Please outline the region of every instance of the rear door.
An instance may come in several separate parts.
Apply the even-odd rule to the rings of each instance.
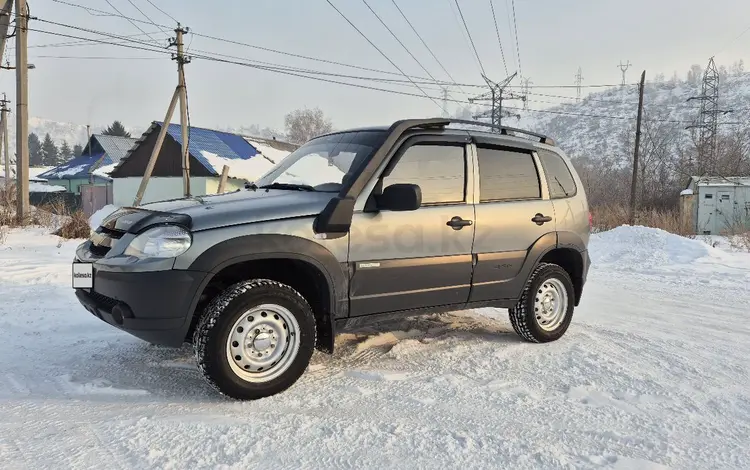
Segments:
[[[405,142],[385,169],[373,191],[377,192],[392,184],[407,183],[420,185],[422,193],[422,205],[418,210],[405,212],[380,211],[354,213],[350,233],[350,311],[352,316],[364,315],[446,305],[464,304],[468,299],[471,285],[472,263],[471,249],[474,236],[474,206],[471,199],[471,174],[467,169],[467,143],[457,137],[441,136],[416,136]],[[451,223],[460,219],[465,223]]]
[[[476,258],[470,302],[516,298],[525,280],[518,278],[529,251],[540,238],[551,233],[547,241],[556,241],[556,227],[554,210],[546,183],[541,177],[540,166],[537,155],[530,149],[487,144],[480,141],[476,145],[478,177],[478,192],[476,208],[476,230],[473,250]]]

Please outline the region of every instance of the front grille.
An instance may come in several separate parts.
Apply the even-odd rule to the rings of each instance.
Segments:
[[[111,298],[98,293],[93,291],[87,292],[91,298],[97,305],[97,307],[108,312],[111,311],[118,302],[117,300]]]
[[[104,227],[100,227],[96,231],[92,233],[89,239],[91,243],[89,250],[94,257],[103,257],[110,251],[116,240],[120,239],[126,232],[106,228]]]

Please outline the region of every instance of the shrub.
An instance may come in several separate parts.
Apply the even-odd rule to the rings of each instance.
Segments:
[[[75,212],[65,221],[60,229],[57,233],[60,237],[67,239],[73,239],[88,238],[90,234],[89,220],[81,210]]]

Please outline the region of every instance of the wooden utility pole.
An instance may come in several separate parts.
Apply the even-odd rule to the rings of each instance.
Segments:
[[[10,19],[11,13],[12,15],[13,0],[0,0],[0,61],[4,57],[5,47],[7,42]]]
[[[222,169],[222,171],[217,191],[217,194],[223,194],[225,190],[226,183],[227,181],[230,168],[226,165],[224,165]]]
[[[639,103],[638,107],[637,120],[635,144],[633,163],[633,172],[631,185],[630,206],[630,225],[635,225],[636,199],[637,181],[638,175],[639,153],[643,105],[643,101],[645,78],[645,69],[642,73],[639,88]]]
[[[134,201],[133,206],[140,205],[163,144],[164,140],[178,101],[180,101],[181,113],[182,143],[182,162],[184,195],[190,197],[190,187],[189,150],[187,118],[188,113],[187,106],[187,94],[184,70],[184,64],[189,63],[190,59],[184,55],[183,46],[183,35],[188,32],[187,28],[182,28],[179,23],[175,30],[176,38],[171,41],[171,46],[177,46],[177,54],[172,57],[178,64],[178,84],[174,92],[161,128],[153,149]]]
[[[3,98],[0,102],[1,107],[0,110],[0,132],[2,136],[2,143],[4,163],[5,183],[6,188],[10,186],[11,179],[9,151],[8,146],[9,146],[8,125],[8,113],[9,111],[8,106],[9,102],[6,98],[5,94],[3,94]]]
[[[17,169],[16,173],[17,181],[17,219],[19,223],[25,223],[30,215],[29,192],[29,156],[28,133],[28,61],[27,57],[28,13],[26,0],[15,0],[16,38],[16,77],[17,81],[16,88],[16,161]]]

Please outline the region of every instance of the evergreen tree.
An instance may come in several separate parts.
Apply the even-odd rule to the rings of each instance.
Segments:
[[[79,144],[75,144],[77,145],[74,145],[72,153],[73,155],[73,157],[80,157],[83,153],[83,147]]]
[[[33,167],[36,166],[43,166],[43,162],[41,150],[42,146],[39,138],[34,132],[30,133],[28,138],[29,142],[29,165]]]
[[[127,132],[125,128],[120,121],[115,120],[111,126],[104,130],[103,135],[119,136],[124,137],[131,137],[131,133]]]
[[[59,152],[56,146],[49,133],[45,135],[45,138],[42,144],[41,151],[42,161],[44,166],[57,166],[58,156]]]
[[[58,160],[59,164],[66,162],[71,159],[73,152],[67,142],[63,141],[59,151]]]

